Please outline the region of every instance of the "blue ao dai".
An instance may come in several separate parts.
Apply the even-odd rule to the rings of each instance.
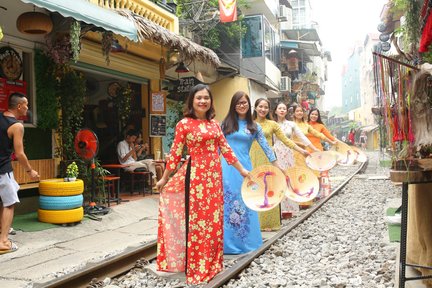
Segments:
[[[244,204],[241,194],[241,186],[244,179],[234,167],[228,165],[226,161],[222,159],[223,186],[224,190],[224,254],[242,254],[258,249],[262,244],[262,238],[260,230],[260,226],[257,212],[250,209]],[[246,120],[239,120],[239,130],[226,136],[228,143],[245,169],[252,170],[251,160],[249,154],[253,140],[257,140],[264,151],[270,162],[276,161],[275,154],[269,145],[263,133],[261,126],[257,124],[258,130],[253,135],[247,128],[247,124]]]

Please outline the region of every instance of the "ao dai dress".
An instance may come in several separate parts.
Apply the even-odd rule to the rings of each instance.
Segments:
[[[222,175],[219,151],[230,165],[238,161],[225,138],[218,123],[214,120],[209,121],[189,118],[184,118],[176,126],[174,141],[166,165],[169,170],[175,170],[181,159],[184,145],[187,145],[190,156],[187,162],[166,184],[160,196],[158,227],[157,269],[161,271],[174,272],[186,271],[186,282],[191,285],[209,281],[223,269],[223,204]]]
[[[334,142],[336,139],[325,126],[326,125],[316,122],[309,121],[309,126],[310,124],[312,128],[318,132],[323,134],[329,139]],[[316,148],[322,151],[324,150],[322,144],[321,145],[322,138],[315,135],[309,132],[306,136],[312,143]]]
[[[258,213],[250,209],[244,204],[241,194],[241,189],[243,178],[235,168],[231,166],[223,159],[222,164],[224,191],[224,254],[240,254],[249,252],[258,249],[262,244],[262,239],[258,217]],[[257,131],[253,135],[247,128],[247,120],[238,120],[239,130],[226,136],[228,142],[238,159],[245,169],[252,170],[252,165],[249,153],[253,140],[257,140],[267,159],[271,162],[276,160],[275,154],[267,142],[262,130],[261,126],[257,123]]]
[[[282,141],[275,137],[274,138],[274,150],[276,154],[278,161],[279,166],[285,171],[287,169],[295,165],[293,150],[287,147]],[[278,122],[283,132],[287,138],[291,139],[295,136],[298,139],[306,146],[311,145],[311,141],[306,137],[293,121],[284,120],[283,122]],[[282,212],[292,212],[294,213],[299,211],[299,205],[297,202],[293,201],[286,197],[281,201],[281,208]]]
[[[290,148],[294,148],[295,143],[286,137],[278,123],[272,120],[266,119],[262,120],[256,120],[261,125],[266,139],[269,145],[272,145],[272,139],[273,135],[274,135]],[[280,205],[268,211],[263,212],[259,212],[259,218],[261,230],[279,230],[281,226],[281,217]],[[269,162],[264,152],[256,141],[254,141],[251,148],[250,153],[253,169],[262,165],[269,164]]]
[[[274,138],[274,150],[276,154],[278,161],[279,166],[284,170],[294,166],[294,158],[292,149],[288,148],[282,141],[275,137]],[[278,122],[283,132],[287,138],[292,139],[294,136],[301,141],[300,142],[306,146],[311,145],[311,141],[307,138],[296,124],[296,123],[292,121],[285,120],[282,122]]]

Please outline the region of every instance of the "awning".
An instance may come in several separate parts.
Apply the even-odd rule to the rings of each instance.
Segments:
[[[187,38],[174,33],[131,11],[127,10],[118,10],[117,12],[121,15],[127,17],[130,21],[134,23],[137,28],[138,39],[140,42],[147,40],[178,51],[182,60],[194,61],[196,60],[213,65],[214,67],[218,67],[221,63],[219,58],[215,52],[192,41]]]
[[[370,132],[379,128],[379,125],[370,125],[368,126],[364,126],[360,128],[360,130],[366,132],[366,133]]]
[[[66,17],[71,17],[75,19],[104,29],[125,37],[133,41],[137,42],[138,40],[137,30],[133,22],[127,18],[120,15],[114,11],[100,7],[85,0],[76,0],[72,1],[58,0],[21,0],[22,2],[35,5],[53,12],[57,12]]]
[[[321,45],[321,41],[319,37],[318,33],[316,29],[292,29],[288,30],[283,30],[283,31],[290,40],[310,41],[316,41],[320,43]]]
[[[316,44],[312,42],[308,42],[291,40],[281,40],[280,42],[281,48],[303,50],[306,55],[311,56],[320,56],[321,54]]]

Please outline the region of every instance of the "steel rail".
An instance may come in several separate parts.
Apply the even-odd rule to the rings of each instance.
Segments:
[[[83,269],[43,284],[36,284],[32,287],[61,288],[73,288],[88,287],[89,283],[94,279],[103,279],[107,277],[113,278],[123,274],[131,270],[134,266],[136,261],[142,258],[144,258],[150,261],[156,258],[157,242],[158,241],[154,240],[139,247],[129,248],[123,252],[99,263],[95,263],[87,266]]]
[[[272,246],[277,241],[307,219],[326,202],[333,197],[356,175],[360,172],[367,163],[365,161],[358,169],[335,189],[332,192],[328,197],[324,198],[317,202],[310,208],[296,219],[290,221],[287,225],[282,227],[276,234],[263,243],[261,247],[256,250],[249,253],[238,258],[235,264],[220,273],[202,288],[206,288],[221,287],[226,284],[232,279],[236,277],[256,259]]]
[[[89,283],[94,279],[103,279],[107,277],[114,278],[124,274],[131,270],[134,266],[137,260],[144,258],[150,261],[156,258],[157,248],[157,240],[154,240],[139,247],[127,249],[123,252],[99,263],[93,263],[88,265],[82,269],[46,283],[35,283],[33,287],[55,288],[59,287],[64,288],[72,288],[89,287]],[[270,238],[258,249],[245,255],[239,256],[234,264],[220,273],[208,283],[202,288],[216,287],[220,287],[238,275],[254,260],[261,255],[272,246],[275,242],[295,228],[308,218],[326,202],[335,195],[357,174],[362,170],[366,163],[363,163],[353,174],[349,176],[327,197],[322,199],[297,218],[284,225],[280,231]]]

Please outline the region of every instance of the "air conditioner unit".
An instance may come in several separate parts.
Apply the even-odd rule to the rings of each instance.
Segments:
[[[288,20],[288,8],[284,5],[279,5],[279,13],[278,20],[279,22],[283,22]]]
[[[291,90],[291,81],[290,77],[284,76],[285,77],[281,77],[280,87],[280,91],[285,91],[290,92]]]

